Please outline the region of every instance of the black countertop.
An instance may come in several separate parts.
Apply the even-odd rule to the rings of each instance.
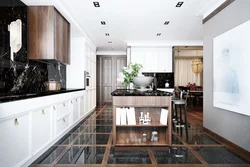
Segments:
[[[45,96],[58,94],[71,92],[84,90],[86,89],[67,89],[63,90],[49,91],[36,92],[34,93],[21,93],[17,94],[7,93],[0,93],[0,103],[8,102],[13,101],[19,100],[32,98],[36,97],[40,97]]]
[[[156,90],[153,91],[153,90],[140,91],[136,89],[117,89],[110,94],[113,96],[170,96],[174,95],[172,93]]]

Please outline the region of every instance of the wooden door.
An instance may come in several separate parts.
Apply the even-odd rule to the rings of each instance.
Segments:
[[[102,106],[103,104],[112,103],[112,99],[111,92],[117,89],[123,89],[124,87],[122,84],[117,82],[117,78],[123,67],[127,66],[127,60],[126,56],[98,56],[97,61],[97,104],[98,106]]]

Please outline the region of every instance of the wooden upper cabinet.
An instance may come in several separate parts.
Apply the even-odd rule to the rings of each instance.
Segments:
[[[28,9],[28,59],[47,60],[56,60],[62,63],[66,64],[70,64],[70,24],[58,11],[55,7],[51,6],[29,6]]]

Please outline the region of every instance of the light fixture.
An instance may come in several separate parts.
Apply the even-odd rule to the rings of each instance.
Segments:
[[[156,37],[157,36],[161,36],[161,33],[157,33]]]
[[[95,1],[94,3],[93,1],[94,7],[100,7],[100,6],[99,2]]]
[[[113,41],[109,41],[107,42],[111,44],[112,42]]]
[[[105,21],[101,21],[102,26],[103,25],[106,25],[106,22]]]
[[[105,33],[106,36],[110,36],[110,34],[109,33]]]
[[[166,21],[165,20],[164,25],[168,25],[170,22],[171,21]]]
[[[202,59],[196,58],[195,57],[192,61],[192,71],[196,74],[200,74],[198,73],[202,72],[203,68],[203,64],[201,60]]]
[[[184,2],[178,2],[176,5],[176,7],[181,7],[182,6]]]

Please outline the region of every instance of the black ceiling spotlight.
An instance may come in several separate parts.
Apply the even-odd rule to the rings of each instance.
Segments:
[[[102,26],[103,25],[106,25],[106,22],[105,21],[101,21]]]
[[[157,36],[161,36],[161,33],[157,33],[156,37]]]
[[[171,21],[166,21],[165,20],[164,25],[168,25],[170,22]]]
[[[109,33],[105,33],[106,36],[110,36],[110,34]]]
[[[96,7],[100,7],[100,6],[99,2],[95,1],[97,2],[93,2],[94,6]]]
[[[181,7],[182,6],[184,2],[178,2],[176,6],[177,7]]]
[[[112,41],[108,41],[108,43],[112,43]]]

